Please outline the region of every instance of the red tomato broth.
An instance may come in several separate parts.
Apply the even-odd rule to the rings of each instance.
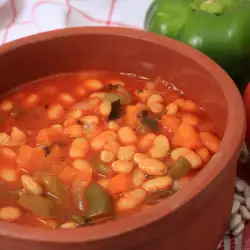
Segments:
[[[3,117],[0,124],[1,132],[9,135],[15,126],[26,135],[25,143],[17,141],[17,145],[11,145],[12,141],[5,143],[0,137],[1,151],[3,147],[11,148],[16,154],[20,155],[20,146],[25,145],[50,151],[44,153],[42,164],[47,164],[45,169],[37,168],[37,163],[32,162],[29,168],[21,167],[16,163],[15,158],[11,160],[0,154],[2,161],[0,169],[6,166],[15,168],[17,173],[15,180],[7,181],[3,179],[9,178],[0,175],[3,183],[0,183],[0,194],[15,190],[25,190],[21,198],[16,199],[5,194],[0,203],[0,219],[5,219],[4,215],[1,215],[1,207],[17,207],[20,211],[20,217],[7,220],[17,223],[48,228],[56,228],[65,223],[72,222],[81,227],[82,223],[72,218],[73,215],[81,216],[87,225],[99,221],[99,216],[108,219],[134,213],[152,205],[147,203],[147,199],[156,196],[155,203],[169,195],[173,190],[173,184],[169,186],[164,183],[165,179],[156,179],[169,174],[167,168],[173,175],[173,183],[179,182],[181,188],[183,181],[191,181],[194,175],[192,169],[200,169],[207,164],[203,162],[198,166],[192,167],[192,159],[199,157],[191,147],[185,154],[181,154],[174,160],[172,154],[184,145],[172,145],[172,140],[177,132],[164,127],[162,123],[162,116],[167,114],[165,110],[166,105],[180,99],[186,99],[182,92],[173,85],[159,79],[152,81],[135,77],[106,72],[88,71],[65,75],[59,75],[36,81],[22,86],[5,96],[2,103],[6,100],[11,101],[14,106],[8,111],[3,111],[0,103],[0,117]],[[131,145],[136,146],[132,158],[126,161],[133,162],[133,171],[124,174],[131,176],[131,185],[126,184],[126,179],[123,184],[129,186],[122,192],[115,194],[106,187],[101,188],[97,183],[106,178],[108,183],[111,178],[123,173],[122,167],[118,172],[113,170],[113,162],[119,160],[117,153],[107,150],[114,159],[104,162],[100,153],[105,150],[105,146],[97,150],[93,149],[91,141],[107,130],[115,132],[115,140],[109,136],[107,140],[112,140],[124,147]],[[101,113],[100,106],[104,101],[99,97],[93,97],[98,99],[97,105],[93,109],[85,110],[78,109],[81,117],[73,117],[72,114],[77,104],[89,99],[91,94],[99,92],[105,92],[106,97],[109,92],[130,94],[130,103],[120,106],[120,116],[113,120],[118,127],[128,127],[128,118],[135,126],[131,129],[136,139],[133,143],[122,141],[130,136],[119,137],[119,131],[108,129],[108,118]],[[30,209],[21,205],[19,201],[23,196],[34,195],[27,190],[20,179],[22,175],[30,175],[44,191],[41,197],[56,197],[53,202],[56,212],[50,216],[40,217],[32,212],[32,205]],[[198,136],[200,131],[211,132],[215,131],[213,120],[200,106],[193,111],[182,110],[179,106],[175,116],[182,121],[182,115],[187,113],[194,114],[199,121],[197,125],[192,125]],[[137,146],[138,141],[147,133],[153,133],[160,140],[157,136],[162,135],[159,148],[151,151],[140,150]],[[43,175],[52,176],[60,180],[61,185],[52,183],[52,189],[59,190],[58,185],[64,187],[67,199],[58,202],[61,198],[46,191]],[[134,157],[139,153],[148,160],[153,159],[166,165],[161,174],[153,174],[143,159],[136,161]],[[86,176],[72,166],[75,159],[85,160],[90,164],[93,171],[90,182]],[[88,210],[95,210],[95,201],[91,201],[91,195],[101,195],[103,202],[100,206],[106,206],[100,214],[90,216]],[[74,157],[69,153],[76,138],[82,138],[87,145],[86,153],[81,150],[75,150]],[[132,180],[134,170],[139,167],[142,171],[145,178],[139,186],[135,186]],[[48,111],[51,106],[59,104],[63,107],[63,111],[59,113],[59,119],[50,119]],[[184,158],[184,164],[187,168],[191,168],[183,177],[175,177],[185,170],[173,170],[179,158]],[[52,145],[59,147],[59,159],[48,162],[47,158],[51,153],[53,149]],[[85,124],[80,120],[86,116],[96,116],[99,120],[98,124]],[[135,113],[130,113],[136,117],[126,117],[126,105],[139,105],[141,107],[134,109]],[[96,79],[96,84],[101,84],[100,89],[90,89],[84,84],[91,79]],[[75,193],[80,193],[79,199],[84,205],[83,211],[76,207],[73,201]],[[77,128],[82,128],[82,136],[75,136],[75,129],[70,132],[70,125],[78,124]],[[149,103],[148,99],[154,95],[159,95],[164,101]],[[66,178],[60,178],[60,174],[66,168],[73,173]],[[82,186],[76,186],[80,190],[75,190],[74,179],[78,176],[82,182]],[[149,189],[144,187],[146,180],[156,180]],[[61,93],[70,94],[70,98],[61,99]],[[62,125],[56,129],[47,130],[53,125]],[[169,149],[160,146],[169,141]],[[103,107],[108,108],[107,102],[112,106],[113,101],[107,101]],[[53,226],[45,225],[48,220]],[[150,125],[141,124],[147,120]],[[98,169],[95,164],[104,165]],[[140,93],[146,94],[141,100]],[[46,131],[41,135],[37,136],[42,130]],[[26,100],[32,95],[32,101]],[[83,167],[83,173],[86,167],[82,161]],[[149,148],[154,147],[152,142]],[[142,110],[147,110],[143,115]],[[206,147],[203,143],[200,147]],[[119,85],[124,87],[113,87]],[[52,131],[49,136],[48,131]],[[211,156],[215,152],[210,152]],[[121,92],[117,92],[121,88]]]

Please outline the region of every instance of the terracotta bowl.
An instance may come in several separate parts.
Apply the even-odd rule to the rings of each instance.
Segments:
[[[0,48],[0,92],[4,93],[17,85],[36,79],[61,72],[71,72],[86,69],[97,69],[118,72],[134,73],[138,75],[153,78],[158,76],[175,84],[183,90],[185,94],[205,107],[215,120],[218,132],[223,138],[220,150],[194,180],[176,194],[156,205],[151,209],[123,218],[98,225],[79,229],[47,230],[22,226],[4,222],[0,222],[0,248],[22,250],[26,249],[47,250],[99,250],[103,249],[136,250],[182,250],[186,249],[199,250],[214,250],[222,237],[227,227],[232,203],[237,160],[243,141],[245,129],[245,116],[241,97],[229,76],[215,63],[204,55],[188,46],[174,40],[141,31],[118,28],[75,28],[44,33],[19,40],[5,45]]]

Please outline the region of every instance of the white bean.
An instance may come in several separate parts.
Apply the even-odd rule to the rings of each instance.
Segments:
[[[127,173],[127,174],[131,172],[133,170],[134,164],[132,161],[123,160],[119,160],[112,163],[112,168],[115,172],[120,173]]]
[[[92,142],[91,140],[91,145],[92,149],[98,151],[102,149],[107,143],[112,141],[116,141],[117,137],[117,134],[113,131],[105,131],[93,138]]]
[[[173,183],[173,179],[171,177],[167,176],[160,176],[162,177],[157,177],[146,181],[142,184],[142,188],[146,190],[147,191],[152,192],[165,190],[172,187]]]
[[[7,134],[2,132],[0,132],[0,145],[2,146],[6,145],[11,141],[11,137]]]
[[[246,199],[242,196],[238,194],[234,194],[234,199],[237,200],[242,204],[244,204],[245,200]]]
[[[96,79],[88,79],[90,80],[86,80],[84,83],[84,86],[89,90],[95,91],[98,90],[102,89],[104,86],[102,82]]]
[[[64,108],[59,104],[52,104],[48,109],[48,119],[52,120],[56,120],[61,118],[63,116],[64,112]]]
[[[146,177],[143,171],[138,168],[137,168],[133,171],[132,176],[132,182],[134,186],[135,187],[140,187],[146,178]]]
[[[18,208],[9,206],[7,207],[2,207],[0,210],[0,219],[3,220],[10,221],[14,221],[20,218],[21,214],[21,212]]]
[[[79,120],[85,124],[98,124],[99,122],[99,118],[97,116],[87,115],[88,116],[84,116]]]
[[[230,220],[229,227],[230,230],[234,230],[237,226],[238,227],[242,221],[241,216],[240,214],[236,214],[232,216]]]
[[[249,198],[250,196],[250,186],[248,185],[246,185],[244,189],[244,196],[245,198]]]
[[[30,176],[26,175],[22,175],[21,177],[21,181],[24,188],[28,193],[35,195],[41,195],[43,194],[43,190],[41,186]]]
[[[90,172],[92,172],[92,168],[90,163],[88,161],[81,159],[77,159],[73,161],[72,166],[76,169],[82,172],[92,173]]]
[[[69,222],[62,224],[60,227],[60,228],[67,229],[77,228],[77,224],[74,222]]]
[[[111,111],[111,103],[108,101],[104,100],[100,105],[99,110],[101,115],[105,116],[109,116],[109,115]]]
[[[71,95],[67,93],[61,93],[59,97],[62,102],[66,104],[72,104],[76,101],[75,100],[72,95]]]
[[[115,156],[116,158],[119,148],[120,148],[120,144],[116,141],[110,141],[102,148],[104,149],[112,152]]]
[[[89,148],[87,140],[84,138],[78,138],[74,139],[71,145],[69,152],[69,156],[74,159],[81,158],[83,158],[87,153]]]
[[[151,148],[156,137],[156,135],[152,133],[148,133],[150,134],[146,134],[141,137],[138,143],[138,148],[142,151],[146,151],[150,148]]]
[[[3,181],[8,182],[13,182],[17,180],[17,174],[15,170],[16,169],[10,168],[6,167],[8,168],[2,168],[0,172],[0,177]]]
[[[123,146],[119,147],[117,158],[120,160],[132,160],[134,155],[136,151],[136,147],[132,145],[128,145],[130,146]]]
[[[26,106],[29,106],[37,104],[39,101],[39,96],[36,94],[30,94],[24,101]]]
[[[83,113],[83,111],[81,110],[75,109],[77,110],[74,110],[69,113],[68,112],[68,116],[74,118],[74,119],[78,119],[82,117]]]
[[[118,131],[118,130],[120,127],[118,123],[114,121],[109,121],[108,124],[108,128],[111,130]]]
[[[18,128],[17,127],[13,127],[11,133],[11,140],[9,144],[9,145],[14,146],[20,146],[26,143],[27,139],[27,135],[22,131]]]
[[[240,211],[241,215],[244,220],[250,220],[250,212],[249,211],[245,206],[241,205],[240,207]]]
[[[115,154],[113,152],[106,150],[102,150],[100,155],[100,159],[104,162],[106,163],[110,163],[110,162],[114,161],[115,157]]]
[[[3,111],[7,112],[11,110],[12,110],[13,106],[14,106],[12,102],[10,100],[7,100],[3,101],[0,105],[0,109]]]
[[[162,112],[164,107],[163,108],[163,104],[162,104],[164,100],[161,96],[157,94],[153,94],[149,99],[148,98],[147,105],[152,112],[154,113],[158,113]]]
[[[178,109],[178,105],[176,103],[172,102],[173,103],[169,103],[166,107],[166,111],[167,113],[165,114],[170,115],[175,115],[177,113]]]
[[[249,197],[245,199],[245,203],[246,207],[250,210],[250,197]]]
[[[231,215],[233,215],[237,213],[240,207],[240,202],[238,200],[234,200],[233,203],[231,213]]]
[[[138,188],[123,193],[123,194],[118,200],[116,205],[118,210],[121,211],[126,211],[134,209],[143,203],[146,197],[146,192],[144,189]]]
[[[137,152],[134,156],[134,160],[138,165],[141,170],[145,173],[149,175],[160,176],[160,175],[164,175],[166,171],[166,165],[162,162],[158,160],[154,159],[151,158],[144,154],[138,153]]]
[[[233,236],[237,236],[238,235],[243,231],[245,227],[244,223],[241,223],[232,233]]]
[[[241,180],[236,180],[235,187],[238,192],[243,192],[247,184],[245,181]]]
[[[135,144],[137,141],[137,137],[134,131],[129,127],[121,127],[118,131],[118,136],[121,142],[122,143],[126,145],[133,144]]]
[[[152,148],[150,148],[149,153],[150,154],[152,158],[162,158],[166,156],[168,152],[170,147],[169,142],[169,141],[166,136],[162,135],[159,135],[154,139]]]

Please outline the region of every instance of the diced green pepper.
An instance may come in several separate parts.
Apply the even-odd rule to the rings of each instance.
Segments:
[[[116,93],[111,93],[113,92],[105,94],[104,98],[102,99],[105,100],[106,100],[110,102],[114,102],[118,100],[121,100],[121,95]]]
[[[64,184],[55,176],[44,176],[43,178],[45,189],[48,193],[59,198],[62,202],[66,197],[67,193],[67,190]]]
[[[86,224],[87,224],[86,219],[82,216],[77,215],[73,215],[72,218],[77,224],[82,226]]]
[[[168,197],[174,193],[175,191],[174,192],[171,188],[169,191],[169,189],[167,190],[157,191],[150,193],[150,194],[147,198],[145,202],[148,204],[155,204],[158,200]]]
[[[114,208],[112,198],[109,194],[103,187],[96,183],[92,183],[86,188],[85,192],[85,196],[87,204],[87,212],[85,216],[87,220],[94,220],[98,219],[109,218],[113,216],[114,212]]]
[[[104,176],[109,176],[107,175],[111,174],[112,170],[109,166],[102,162],[98,161],[94,161],[92,165],[92,166],[97,173]]]
[[[119,100],[122,105],[126,105],[130,103],[131,103],[131,97],[129,93],[123,86],[119,85],[117,86],[115,86],[114,90],[111,90],[115,92],[111,92],[107,93],[104,97],[104,100],[109,100],[107,101],[113,102]]]
[[[18,202],[20,205],[28,210],[29,210],[37,216],[41,217],[42,218],[49,218],[54,217],[55,211],[55,207],[52,201],[49,200],[41,196],[33,195],[24,195],[19,198]]]
[[[189,161],[184,157],[181,157],[169,168],[168,173],[173,179],[178,179],[185,176],[189,171],[191,169],[191,165]]]

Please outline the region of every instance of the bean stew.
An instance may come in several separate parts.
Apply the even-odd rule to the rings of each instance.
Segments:
[[[215,132],[215,123],[202,107],[193,101],[185,98],[184,93],[172,84],[160,79],[152,80],[131,75],[117,74],[106,72],[87,71],[78,73],[58,75],[23,85],[4,96],[0,103],[0,219],[26,225],[48,228],[73,228],[90,225],[137,212],[144,209],[151,209],[152,205],[173,194],[188,183],[207,163],[220,146],[220,140]]]

